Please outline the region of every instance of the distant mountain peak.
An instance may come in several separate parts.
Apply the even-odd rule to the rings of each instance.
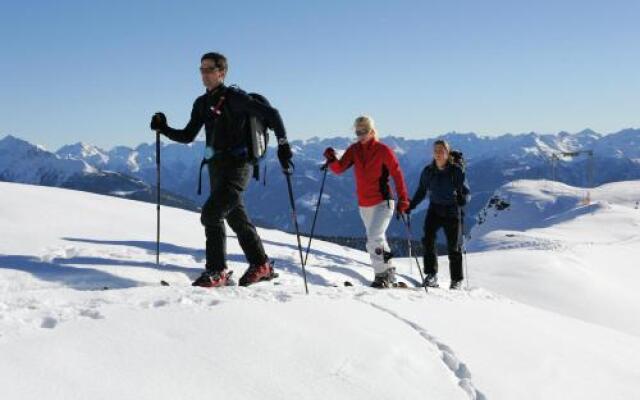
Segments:
[[[9,134],[4,137],[4,138],[0,139],[0,145],[6,146],[13,145],[26,145],[33,146],[32,144],[24,140],[10,134]]]
[[[474,132],[464,132],[450,131],[452,132],[448,132],[441,136],[444,138],[450,137],[465,138],[479,138],[478,134]]]
[[[589,128],[587,128],[575,134],[577,136],[590,136],[598,138],[603,136],[599,133]]]
[[[69,149],[80,150],[88,153],[103,152],[105,152],[103,150],[98,147],[94,145],[80,141],[73,144],[69,145],[62,146],[58,151],[59,152],[63,149]]]
[[[12,151],[21,151],[21,152],[30,150],[45,151],[47,150],[40,145],[36,145],[12,135],[9,134],[0,140],[0,149]]]
[[[92,164],[99,166],[106,164],[109,160],[109,156],[103,150],[96,146],[82,142],[78,142],[73,144],[63,146],[55,153],[60,157],[64,159],[75,159],[88,161]]]

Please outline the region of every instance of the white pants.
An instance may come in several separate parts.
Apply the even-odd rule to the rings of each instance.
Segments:
[[[384,251],[390,251],[386,238],[386,231],[394,214],[395,204],[394,200],[384,201],[374,206],[368,207],[359,207],[360,215],[365,226],[367,238],[367,242],[366,246],[367,250],[370,255],[372,265],[376,274],[384,272],[391,267],[391,262],[384,263]]]

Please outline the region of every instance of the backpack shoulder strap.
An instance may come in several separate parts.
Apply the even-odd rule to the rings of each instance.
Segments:
[[[456,175],[458,170],[461,170],[460,166],[455,163],[454,163],[450,165],[450,173],[449,173],[451,180],[452,184],[457,191],[459,186],[461,185],[460,181],[457,185],[456,182]]]
[[[222,112],[222,108],[226,100],[228,94],[225,90],[221,95],[217,102],[215,106],[211,109],[216,116],[216,121],[219,116],[220,116]]]
[[[234,84],[227,86],[227,90],[231,90],[232,91],[241,93],[246,94],[246,92],[241,89],[237,84]]]

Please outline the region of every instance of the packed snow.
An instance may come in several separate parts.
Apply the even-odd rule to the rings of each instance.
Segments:
[[[640,255],[638,227],[640,211],[633,207],[640,181],[617,184],[591,191],[591,205],[559,201],[569,196],[579,199],[583,190],[544,182],[520,181],[502,189],[501,195],[510,195],[510,209],[492,215],[472,233],[468,256],[471,288],[463,291],[408,289],[377,290],[366,287],[373,276],[367,253],[315,240],[307,265],[310,295],[304,293],[295,236],[275,230],[259,230],[280,277],[273,282],[211,290],[191,287],[190,282],[200,273],[204,262],[203,233],[197,213],[162,207],[161,268],[155,266],[155,205],[69,190],[0,182],[0,386],[3,398],[12,399],[311,399],[640,399],[640,327],[634,283],[639,273],[631,263]],[[229,237],[229,265],[239,277],[247,266],[235,239]],[[420,277],[411,260],[396,260],[401,279],[413,284]],[[447,285],[447,257],[441,257],[442,285]],[[531,217],[528,223],[513,216],[520,210]],[[531,207],[545,215],[541,224]],[[159,286],[160,279],[171,283],[170,287]],[[343,287],[344,280],[355,286]]]
[[[590,189],[572,187],[561,183],[548,181],[516,181],[502,187],[496,194],[511,205],[501,211],[490,207],[485,223],[474,227],[468,247],[470,265],[477,266],[474,281],[477,285],[525,303],[640,336],[640,292],[636,289],[640,278],[640,210],[636,207],[640,196],[640,181],[617,182]]]

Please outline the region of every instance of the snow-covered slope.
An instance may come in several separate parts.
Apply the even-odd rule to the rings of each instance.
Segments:
[[[640,210],[638,206],[640,199],[640,181],[618,182],[591,189],[577,188],[551,181],[517,181],[504,186],[496,192],[495,201],[481,212],[483,222],[475,226],[471,233],[469,264],[474,283],[521,301],[634,334],[640,336],[640,292],[636,289],[640,278]]]
[[[233,287],[211,290],[189,287],[190,280],[198,274],[203,263],[203,233],[196,213],[170,208],[162,208],[162,269],[154,268],[155,208],[150,204],[66,190],[0,182],[0,383],[3,399],[208,399],[212,398],[263,399],[631,399],[640,397],[640,337],[515,301],[480,287],[464,292],[405,290],[377,291],[364,286],[372,276],[365,253],[328,243],[315,242],[308,266],[311,295],[304,295],[294,236],[274,230],[259,230],[281,276],[275,283],[261,283],[248,288]],[[244,260],[235,238],[229,238],[230,265],[239,276],[244,270]],[[405,280],[413,281],[418,275],[409,264],[397,263]],[[341,287],[344,280],[352,281],[356,287]],[[160,278],[170,282],[172,287],[159,286]],[[474,277],[480,273],[474,262]]]

